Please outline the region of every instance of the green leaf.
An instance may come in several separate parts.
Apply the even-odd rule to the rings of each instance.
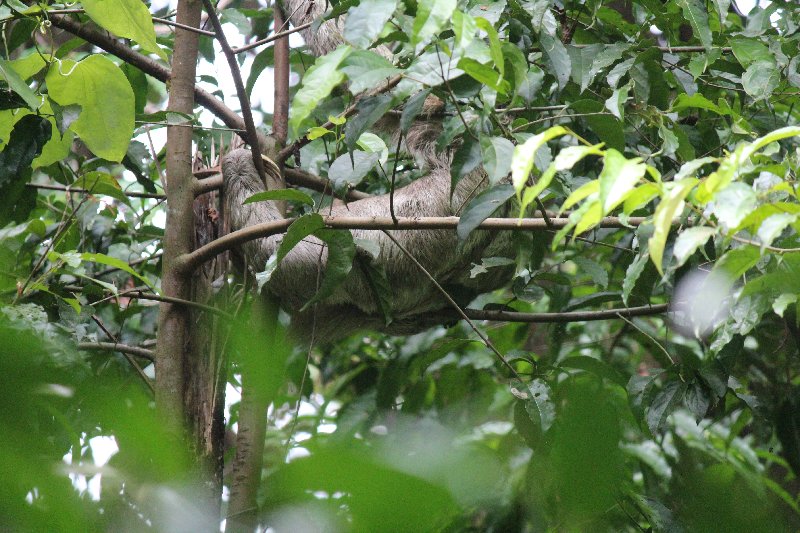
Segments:
[[[352,94],[356,95],[373,88],[385,80],[402,72],[401,70],[396,68],[385,58],[370,50],[354,50],[343,62],[340,70],[345,73],[350,81],[348,89]]]
[[[436,34],[449,22],[457,4],[457,0],[420,0],[417,5],[417,10],[413,25],[413,31],[411,37],[411,45],[425,44],[430,38]]]
[[[748,67],[742,77],[742,84],[745,92],[756,100],[762,100],[770,97],[779,84],[781,79],[780,72],[775,63],[771,61],[757,61]]]
[[[734,182],[729,185],[717,193],[714,199],[712,211],[725,230],[735,229],[757,206],[757,197],[755,192],[750,185],[740,182]]]
[[[16,71],[13,66],[9,61],[0,59],[0,75],[8,84],[9,88],[22,98],[27,106],[32,110],[37,110],[42,103],[42,98],[37,96],[20,75]]]
[[[525,185],[533,167],[536,151],[547,142],[557,137],[568,133],[568,130],[562,126],[554,126],[542,132],[532,136],[522,144],[516,146],[513,153],[511,162],[512,180],[515,190],[518,194]]]
[[[406,134],[416,118],[422,111],[426,100],[431,91],[430,88],[425,90],[421,91],[409,98],[404,108],[401,116],[400,125],[401,131]]]
[[[455,52],[461,52],[466,49],[469,44],[473,41],[478,30],[478,26],[475,18],[468,14],[456,9],[453,13],[453,30],[455,35],[454,48]]]
[[[91,171],[80,177],[72,184],[72,187],[85,189],[93,193],[111,197],[125,204],[130,206],[130,201],[121,189],[120,185],[112,175],[105,172],[97,171]]]
[[[145,277],[134,270],[125,261],[100,253],[81,253],[80,256],[81,261],[94,262],[121,270],[140,280],[149,287],[154,287],[153,283]]]
[[[306,120],[323,99],[329,95],[333,88],[343,81],[345,77],[339,66],[353,49],[348,46],[343,46],[330,53],[317,59],[314,65],[308,70],[303,78],[302,86],[294,97],[290,112],[289,125],[296,134],[301,124]]]
[[[633,81],[629,81],[628,83],[614,90],[611,96],[604,102],[605,106],[617,119],[622,120],[624,119],[624,106],[629,97],[629,91],[633,85]]]
[[[313,206],[315,201],[308,195],[296,189],[275,189],[256,193],[247,198],[243,203],[244,204],[266,201],[291,201]]]
[[[646,417],[646,421],[651,433],[656,434],[666,421],[667,417],[672,413],[682,400],[686,391],[686,384],[677,380],[667,382],[664,386],[655,396],[652,402],[647,409]]]
[[[357,108],[357,114],[349,119],[345,127],[345,140],[348,150],[352,152],[362,134],[384,116],[384,114],[392,108],[394,100],[390,95],[383,94],[367,98],[358,103]]]
[[[622,298],[625,305],[628,305],[630,296],[634,289],[638,280],[643,272],[647,264],[648,256],[644,253],[640,253],[628,267],[623,282],[622,289]]]
[[[719,115],[725,115],[730,114],[718,106],[699,93],[690,96],[685,93],[681,93],[673,102],[672,107],[672,111],[678,112],[685,109],[694,108],[709,110]]]
[[[69,126],[93,153],[107,160],[117,162],[121,161],[126,154],[133,133],[135,113],[134,109],[135,99],[133,91],[125,75],[114,63],[104,56],[95,53],[78,63],[68,60],[52,64],[46,78],[49,96],[61,106],[77,104],[82,108],[79,117]]]
[[[715,264],[712,272],[718,272],[727,274],[730,286],[757,263],[760,258],[760,253],[758,247],[748,246],[730,250],[723,255]]]
[[[572,261],[578,266],[578,270],[589,275],[594,283],[604,289],[608,287],[608,273],[605,267],[592,259],[582,256],[572,257]]]
[[[557,38],[543,32],[539,37],[542,50],[547,58],[550,68],[550,73],[558,80],[559,88],[563,89],[569,80],[572,68],[570,57],[563,43]]]
[[[771,245],[774,240],[790,225],[795,224],[798,219],[798,214],[781,213],[770,216],[763,221],[758,229],[757,236],[762,245],[762,254],[765,247]]]
[[[477,17],[475,21],[477,25],[481,30],[485,31],[489,39],[490,54],[495,68],[503,77],[504,73],[504,58],[502,49],[497,30],[492,25],[489,21],[482,17]]]
[[[163,60],[168,61],[167,56],[156,43],[156,37],[151,15],[146,5],[139,0],[82,0],[82,5],[87,15],[100,26],[117,36],[131,39],[139,43],[144,50],[155,53]]]
[[[594,155],[603,156],[605,152],[600,149],[602,144],[590,146],[579,145],[566,147],[560,151],[553,162],[532,187],[526,188],[523,195],[520,209],[521,213],[549,186],[557,172],[571,169],[580,160],[589,155]]]
[[[687,178],[678,182],[674,182],[666,195],[661,201],[657,207],[653,217],[653,221],[655,228],[653,235],[649,239],[648,244],[650,257],[659,273],[663,275],[662,262],[664,248],[666,244],[667,238],[672,226],[672,221],[676,214],[682,209],[684,200],[697,183],[698,180],[694,178]]]
[[[381,33],[385,24],[389,21],[397,6],[397,0],[362,0],[359,4],[350,8],[344,24],[344,38],[355,47],[364,49],[370,46]]]
[[[581,92],[585,91],[599,73],[606,68],[610,66],[623,57],[623,56],[631,47],[632,45],[616,43],[617,44],[604,45],[601,51],[597,52],[592,61],[589,71],[581,77]]]
[[[458,182],[462,178],[479,167],[482,161],[481,143],[466,135],[464,141],[454,154],[451,166],[451,196]]]
[[[624,388],[627,386],[627,379],[620,372],[604,361],[588,356],[573,356],[567,358],[560,362],[559,366],[563,368],[569,368],[583,370],[591,373],[608,380]]]
[[[525,403],[525,408],[532,421],[540,426],[542,432],[546,432],[552,425],[555,419],[555,404],[551,398],[552,394],[549,387],[545,381],[541,379],[535,379],[522,389],[527,396]]]
[[[360,150],[356,150],[351,154],[345,153],[338,157],[331,165],[328,172],[328,177],[333,182],[335,189],[340,190],[345,187],[353,187],[359,184],[377,164],[380,158],[381,153],[370,153]]]
[[[300,241],[317,231],[322,229],[326,226],[321,216],[316,213],[311,213],[303,216],[294,221],[289,227],[281,242],[276,255],[278,264]]]
[[[502,137],[482,137],[480,144],[482,152],[483,166],[487,174],[490,184],[493,185],[505,178],[509,173],[511,169],[511,161],[513,156],[514,146],[509,140]]]
[[[345,230],[321,229],[313,233],[327,244],[327,258],[325,272],[318,291],[300,310],[304,311],[314,304],[330,296],[346,278],[351,271],[356,250],[352,234]]]
[[[463,241],[477,226],[490,216],[510,198],[514,195],[514,189],[511,185],[503,184],[483,191],[468,204],[461,215],[457,229],[458,238]]]
[[[602,208],[603,215],[610,212],[625,199],[626,195],[632,191],[634,187],[643,177],[647,168],[640,158],[628,159],[614,149],[610,149],[605,152],[604,166],[598,179],[599,183],[599,198]]]
[[[704,246],[708,239],[714,235],[717,231],[715,228],[704,226],[688,228],[679,234],[676,240],[672,251],[676,261],[675,268],[682,266],[689,257],[700,247]]]
[[[484,65],[473,59],[468,57],[462,57],[458,63],[458,68],[462,70],[471,77],[477,81],[492,88],[502,94],[507,94],[510,89],[509,83],[503,79],[502,74],[485,65]]]
[[[738,37],[728,40],[734,55],[741,65],[745,68],[758,61],[766,61],[774,63],[775,59],[769,48],[760,41],[756,39],[743,37]]]
[[[712,35],[709,27],[708,16],[705,4],[699,0],[676,0],[676,4],[683,9],[684,18],[688,21],[692,28],[694,35],[698,37],[703,46],[708,50],[712,47]]]
[[[10,221],[22,222],[35,206],[37,193],[34,189],[27,188],[26,185],[30,180],[32,172],[31,163],[41,153],[43,148],[51,137],[52,127],[49,121],[36,115],[30,114],[21,118],[14,126],[8,142],[0,153],[0,196],[3,202],[3,209],[0,209],[0,229]]]

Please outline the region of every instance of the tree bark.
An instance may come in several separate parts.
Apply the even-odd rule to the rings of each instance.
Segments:
[[[194,238],[192,151],[192,129],[179,125],[168,126],[166,167],[167,173],[167,218],[163,242],[162,290],[166,296],[187,299],[191,297],[190,272],[176,268],[176,259],[192,250]],[[185,380],[184,370],[188,357],[188,346],[190,310],[185,306],[164,302],[160,304],[156,356],[156,405],[165,426],[180,440],[184,435],[186,419],[184,408]],[[198,37],[196,33],[176,28],[168,109],[173,112],[191,115],[194,107],[194,85],[198,47]],[[198,28],[202,3],[198,0],[181,0],[178,4],[176,21],[182,24]]]

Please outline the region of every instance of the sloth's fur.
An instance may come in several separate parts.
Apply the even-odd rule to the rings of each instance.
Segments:
[[[318,238],[308,237],[298,244],[283,259],[267,285],[267,289],[280,299],[282,307],[292,315],[292,331],[297,340],[308,340],[312,334],[316,340],[324,342],[341,338],[361,329],[372,329],[400,335],[418,332],[445,321],[441,312],[450,306],[438,290],[409,258],[380,230],[352,230],[353,238],[373,240],[381,251],[375,259],[358,258],[347,278],[332,295],[309,310],[300,313],[300,308],[313,297],[327,261],[327,249]],[[496,289],[506,283],[513,269],[508,267],[493,268],[489,273],[470,278],[471,263],[480,263],[482,257],[511,256],[511,238],[509,232],[495,233],[475,230],[465,242],[460,244],[454,230],[396,230],[391,234],[463,305],[478,294]],[[480,169],[472,172],[460,180],[451,195],[450,169],[452,152],[436,153],[435,142],[442,129],[439,123],[419,119],[404,137],[404,149],[428,171],[427,175],[394,192],[394,213],[400,217],[458,216],[468,202],[488,185],[485,173]],[[266,189],[255,171],[250,151],[239,149],[228,154],[222,161],[225,203],[233,230],[283,217],[273,202],[242,204],[247,197]],[[391,323],[387,326],[359,261],[371,260],[384,269],[392,291]],[[371,217],[390,215],[389,194],[333,206],[331,215]],[[256,271],[262,270],[281,242],[282,234],[245,243],[243,250],[248,265]],[[326,53],[341,42],[340,27],[328,21],[316,31],[306,33],[306,40],[314,53]],[[288,8],[296,25],[320,14],[318,5],[306,13],[307,0],[290,0]],[[385,118],[376,127],[397,137],[399,128],[396,119]]]

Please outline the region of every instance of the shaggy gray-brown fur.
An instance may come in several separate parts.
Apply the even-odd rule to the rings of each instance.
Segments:
[[[324,342],[341,338],[361,329],[374,329],[393,334],[411,334],[443,322],[441,311],[449,307],[445,297],[382,231],[352,230],[353,238],[373,240],[381,250],[375,261],[384,269],[393,292],[392,305],[392,322],[387,326],[362,269],[356,264],[343,284],[328,298],[311,310],[300,312],[300,308],[315,295],[320,270],[324,271],[328,251],[319,239],[310,236],[301,242],[284,258],[265,288],[279,298],[284,309],[292,315],[292,330],[297,339],[306,340],[311,337]],[[392,233],[435,278],[463,304],[478,294],[495,289],[504,284],[512,272],[511,268],[494,268],[490,273],[473,278],[469,276],[471,264],[489,256],[510,255],[510,234],[476,231],[462,244],[452,230],[398,231]],[[411,127],[404,140],[404,149],[429,171],[427,175],[394,192],[394,212],[398,217],[456,216],[475,195],[487,187],[483,170],[474,171],[459,181],[452,195],[450,173],[451,153],[436,154],[434,146],[441,129],[437,122],[420,120]],[[242,149],[229,153],[222,162],[226,206],[233,230],[282,217],[272,201],[241,205],[246,198],[265,189],[255,170],[250,152]],[[390,216],[389,194],[333,206],[331,214],[347,216]],[[262,270],[284,237],[277,235],[245,244],[243,248],[249,267],[256,271]],[[316,31],[304,34],[315,54],[328,52],[341,42],[340,25],[328,21]],[[307,10],[308,0],[289,0],[289,10],[296,25],[311,19],[322,12],[318,4]],[[397,137],[397,121],[387,117],[376,126]]]

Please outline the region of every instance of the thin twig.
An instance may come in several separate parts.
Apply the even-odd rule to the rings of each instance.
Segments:
[[[70,192],[83,194],[100,195],[105,195],[101,192],[97,192],[82,188],[75,188],[67,186],[46,184],[28,183],[25,187],[37,189]],[[131,192],[120,190],[120,192],[126,196],[134,198],[157,199],[162,199],[166,198],[166,194],[141,192]]]
[[[448,302],[453,308],[478,336],[488,349],[490,349],[504,366],[508,368],[513,377],[521,381],[523,380],[516,370],[498,350],[484,333],[480,331],[471,319],[467,316],[462,308],[456,303],[445,289],[441,286],[424,266],[388,231],[382,231],[421,271],[429,280]]]
[[[232,49],[234,53],[237,54],[250,50],[257,47],[288,36],[291,34],[301,31],[311,26],[314,21],[302,24],[289,30],[278,32],[266,38],[252,42],[246,45]]]
[[[109,350],[141,357],[152,362],[156,359],[153,351],[148,349],[127,345],[115,342],[83,342],[78,344],[78,349],[83,350],[100,350],[105,351]]]
[[[210,21],[215,29],[217,39],[227,60],[237,93],[248,139],[251,148],[254,165],[263,183],[267,184],[267,173],[261,155],[261,148],[257,132],[254,123],[249,98],[245,89],[238,63],[235,55],[227,40],[214,7],[210,0],[202,0]]]
[[[397,223],[397,218],[395,214],[394,207],[394,199],[395,187],[396,173],[398,165],[398,159],[397,154],[400,150],[403,135],[401,130],[398,136],[398,141],[397,146],[395,152],[395,156],[392,170],[391,179],[389,198],[390,215],[393,221]]]
[[[564,323],[594,321],[611,320],[619,318],[625,318],[656,315],[667,313],[669,309],[669,304],[656,304],[646,306],[589,311],[556,312],[552,313],[530,313],[500,310],[487,310],[467,309],[463,310],[470,319],[478,320],[530,323]]]

